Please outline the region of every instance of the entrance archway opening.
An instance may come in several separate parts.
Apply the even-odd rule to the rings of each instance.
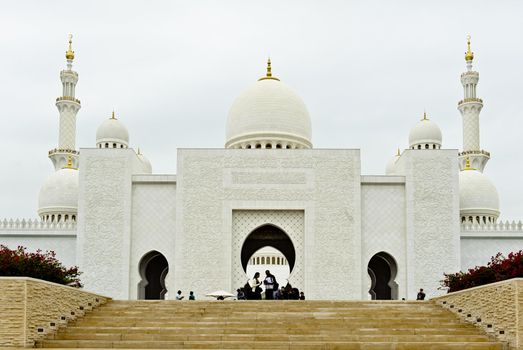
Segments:
[[[290,268],[287,260],[281,251],[270,246],[266,246],[258,250],[252,255],[247,264],[246,273],[251,279],[255,272],[259,272],[262,279],[265,277],[265,271],[268,270],[275,276],[276,280],[280,286],[286,286],[290,275]]]
[[[165,278],[169,270],[167,261],[163,254],[157,251],[151,251],[143,256],[139,264],[139,269],[141,280],[138,285],[138,299],[149,299],[153,300],[158,299],[165,299],[165,295],[167,292],[165,285]]]
[[[397,273],[397,265],[393,257],[389,254],[385,252],[379,252],[370,259],[368,266],[368,271],[371,281],[371,285],[369,292],[373,300],[394,300],[398,299],[398,285],[395,281]]]
[[[270,224],[266,224],[255,229],[248,235],[243,244],[241,252],[241,261],[243,269],[249,278],[253,278],[254,272],[260,272],[262,280],[265,275],[265,270],[271,270],[271,273],[274,274],[273,269],[264,267],[268,265],[277,265],[278,257],[281,263],[288,271],[288,276],[284,282],[277,279],[280,286],[284,286],[288,282],[292,283],[289,279],[292,273],[296,260],[296,252],[293,244],[289,236],[280,228]],[[254,258],[258,266],[252,272],[249,263],[252,263]],[[272,252],[276,254],[258,254],[258,252]],[[270,264],[267,263],[269,259]]]

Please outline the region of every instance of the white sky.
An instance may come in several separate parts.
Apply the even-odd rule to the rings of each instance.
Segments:
[[[519,1],[242,1],[11,1],[2,3],[0,15],[0,150],[4,158],[0,174],[0,217],[36,217],[38,192],[45,179],[54,170],[46,152],[58,145],[58,112],[53,102],[61,93],[59,71],[64,68],[67,33],[74,33],[75,67],[80,76],[75,95],[82,101],[77,123],[77,147],[94,147],[96,127],[115,109],[119,118],[129,129],[132,148],[139,146],[151,162],[155,173],[176,173],[176,148],[200,147],[223,148],[227,114],[234,98],[264,73],[267,55],[271,56],[274,74],[292,88],[303,98],[312,117],[314,148],[361,148],[363,174],[383,174],[385,164],[398,148],[408,148],[408,131],[420,119],[424,109],[443,131],[443,148],[461,148],[461,118],[456,106],[463,95],[459,77],[465,68],[466,35],[470,33],[476,58],[474,68],[480,72],[478,95],[486,103],[481,115],[481,146],[493,156],[485,171],[499,190],[503,220],[523,218],[523,184],[519,181],[523,168],[520,146],[523,123],[521,104],[523,73],[523,2]]]

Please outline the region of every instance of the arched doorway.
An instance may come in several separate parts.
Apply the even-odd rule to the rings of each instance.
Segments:
[[[143,256],[139,264],[139,269],[141,280],[138,285],[138,299],[165,299],[165,295],[167,291],[165,285],[165,278],[168,272],[168,263],[164,255],[157,251],[151,251]]]
[[[371,285],[369,292],[373,300],[394,300],[398,299],[398,285],[395,281],[397,273],[397,265],[393,257],[389,254],[385,252],[379,252],[370,259],[368,266],[368,273],[371,279]]]
[[[289,281],[296,261],[296,252],[293,243],[287,234],[280,228],[270,224],[266,224],[255,229],[248,235],[243,244],[241,251],[241,262],[244,272],[247,273],[247,266],[253,255],[261,249],[267,247],[272,247],[283,254],[286,263],[290,272]],[[259,271],[263,278],[265,271]],[[279,281],[281,287],[283,281]],[[248,276],[248,278],[252,278],[252,276]]]

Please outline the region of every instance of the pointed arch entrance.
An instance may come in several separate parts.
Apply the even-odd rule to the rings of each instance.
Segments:
[[[138,299],[165,299],[165,295],[167,292],[165,285],[165,278],[169,269],[167,260],[164,255],[157,251],[151,251],[143,256],[139,264],[139,269],[141,280],[138,284]]]
[[[252,231],[247,237],[243,243],[241,250],[241,263],[244,271],[247,272],[247,266],[251,257],[260,249],[266,247],[271,247],[276,249],[283,254],[288,263],[291,277],[292,275],[293,269],[296,262],[296,251],[292,241],[285,231],[275,225],[269,224],[265,224]],[[264,271],[259,271],[263,277]]]
[[[385,252],[379,252],[371,258],[368,264],[368,271],[371,281],[371,285],[369,292],[373,300],[394,300],[398,299],[398,285],[395,281],[397,273],[397,265],[393,257],[389,254]]]

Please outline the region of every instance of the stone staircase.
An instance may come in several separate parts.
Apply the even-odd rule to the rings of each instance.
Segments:
[[[423,349],[505,349],[503,343],[494,341],[471,325],[462,323],[453,314],[429,301],[420,302],[408,301],[111,301],[45,339],[37,342],[36,347],[55,348],[123,348],[146,349],[309,349],[339,350],[344,349],[394,349],[398,350]]]

